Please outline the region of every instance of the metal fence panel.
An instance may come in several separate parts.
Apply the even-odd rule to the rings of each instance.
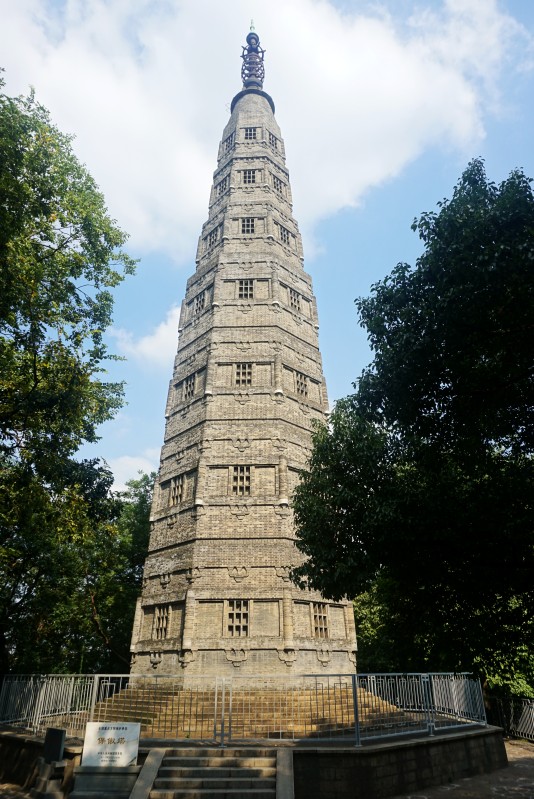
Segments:
[[[141,723],[142,737],[176,739],[184,738],[224,741],[250,739],[318,739],[352,740],[356,745],[375,739],[414,734],[433,734],[436,729],[485,722],[480,684],[466,675],[442,674],[362,674],[316,675],[210,678],[169,675],[36,675],[5,677],[0,694],[0,722],[40,732],[53,725],[66,727],[69,735],[83,736],[87,721],[129,721]]]
[[[489,697],[489,711],[490,723],[494,724],[503,728],[506,734],[514,737],[521,738],[534,742],[534,700],[530,699],[514,697],[503,698],[501,697]]]

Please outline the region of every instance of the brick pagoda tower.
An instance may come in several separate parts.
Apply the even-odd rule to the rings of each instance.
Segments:
[[[132,674],[251,675],[354,672],[356,643],[352,607],[347,603],[328,602],[318,593],[298,589],[289,581],[290,568],[302,560],[295,546],[290,497],[310,453],[312,421],[324,419],[328,404],[318,344],[318,319],[310,278],[304,270],[301,238],[292,211],[289,177],[285,163],[284,146],[271,97],[263,91],[264,52],[253,29],[243,50],[243,88],[232,100],[230,119],[224,130],[210,196],[209,215],[199,239],[195,272],[188,281],[180,319],[178,348],[167,402],[165,435],[152,509],[150,543],[132,637]]]

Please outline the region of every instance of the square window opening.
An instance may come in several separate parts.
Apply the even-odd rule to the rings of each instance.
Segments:
[[[235,380],[236,386],[240,387],[244,387],[252,385],[252,363],[237,363],[235,373]]]
[[[328,626],[327,607],[326,603],[313,603],[313,613],[314,637],[319,638],[328,638]]]
[[[241,219],[241,233],[248,235],[255,233],[255,218],[251,217],[246,217]]]
[[[249,299],[249,300],[254,298],[254,283],[253,279],[243,279],[239,280],[238,291],[238,298],[241,299]]]
[[[251,492],[251,466],[233,466],[232,493],[236,496],[249,496]]]
[[[247,637],[249,633],[249,600],[237,599],[232,600],[228,600],[228,616],[227,629],[229,637]]]
[[[183,388],[183,399],[188,400],[192,399],[195,393],[196,375],[189,375],[184,381]]]

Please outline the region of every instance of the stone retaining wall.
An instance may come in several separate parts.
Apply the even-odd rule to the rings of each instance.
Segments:
[[[488,727],[482,729],[450,733],[434,737],[354,747],[349,745],[293,746],[294,799],[381,799],[438,785],[444,785],[462,778],[491,772],[508,766],[501,728]],[[0,782],[19,784],[27,790],[34,784],[37,773],[37,759],[42,756],[43,740],[10,731],[0,731]],[[66,746],[65,758],[68,762],[63,786],[66,792],[72,787],[72,773],[75,765],[79,765],[82,746]],[[139,763],[143,761],[148,751],[141,740]]]
[[[489,727],[482,729],[427,738],[354,748],[310,747],[294,749],[294,773],[295,799],[380,799],[419,790],[426,787],[447,784],[461,778],[490,772],[508,766],[502,729]]]
[[[44,739],[31,737],[26,734],[12,731],[0,731],[0,783],[11,783],[19,785],[27,790],[34,785],[38,775],[38,760],[43,754]],[[67,790],[72,786],[72,776],[74,767],[80,763],[82,746],[66,746],[64,752],[64,758],[67,762],[63,783],[63,787]]]

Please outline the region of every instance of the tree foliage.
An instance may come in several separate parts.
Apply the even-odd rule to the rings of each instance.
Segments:
[[[136,598],[140,588],[142,568],[148,542],[150,500],[154,475],[144,475],[127,483],[127,490],[118,495],[112,493],[113,474],[96,461],[70,462],[57,493],[29,474],[24,485],[17,473],[10,482],[9,470],[2,471],[0,489],[8,491],[10,514],[0,517],[4,538],[0,561],[0,655],[4,671],[29,672],[127,671],[129,666],[129,644]]]
[[[310,558],[294,575],[331,596],[369,594],[361,601],[366,615],[371,594],[394,668],[476,669],[495,681],[511,683],[520,673],[534,679],[534,592],[532,580],[534,565],[534,363],[532,343],[534,324],[534,198],[529,180],[517,170],[498,187],[487,180],[481,160],[469,164],[449,200],[441,201],[438,212],[425,213],[414,224],[426,248],[414,268],[400,263],[386,279],[373,286],[371,297],[357,300],[361,323],[367,328],[375,359],[358,380],[355,394],[338,403],[327,426],[316,429],[310,467],[296,491],[294,503],[300,548]]]
[[[121,503],[111,496],[111,473],[98,463],[73,460],[80,443],[97,440],[96,426],[112,417],[123,401],[123,385],[106,381],[104,365],[109,357],[103,336],[112,319],[112,290],[135,265],[122,248],[127,238],[107,213],[104,199],[84,166],[74,156],[70,138],[59,132],[34,96],[12,98],[0,92],[0,671],[79,669],[82,660],[103,665],[124,656],[123,642],[112,641],[109,610],[127,590],[121,583],[132,572],[126,534],[120,529]]]
[[[112,299],[111,289],[133,270],[133,261],[121,250],[126,238],[108,215],[103,198],[85,167],[80,164],[72,151],[71,139],[55,129],[46,110],[33,98],[12,98],[0,93],[0,453],[26,460],[46,470],[48,458],[72,454],[83,441],[95,441],[97,425],[111,416],[122,400],[122,386],[100,380],[101,364],[107,354],[102,334],[111,322]]]

